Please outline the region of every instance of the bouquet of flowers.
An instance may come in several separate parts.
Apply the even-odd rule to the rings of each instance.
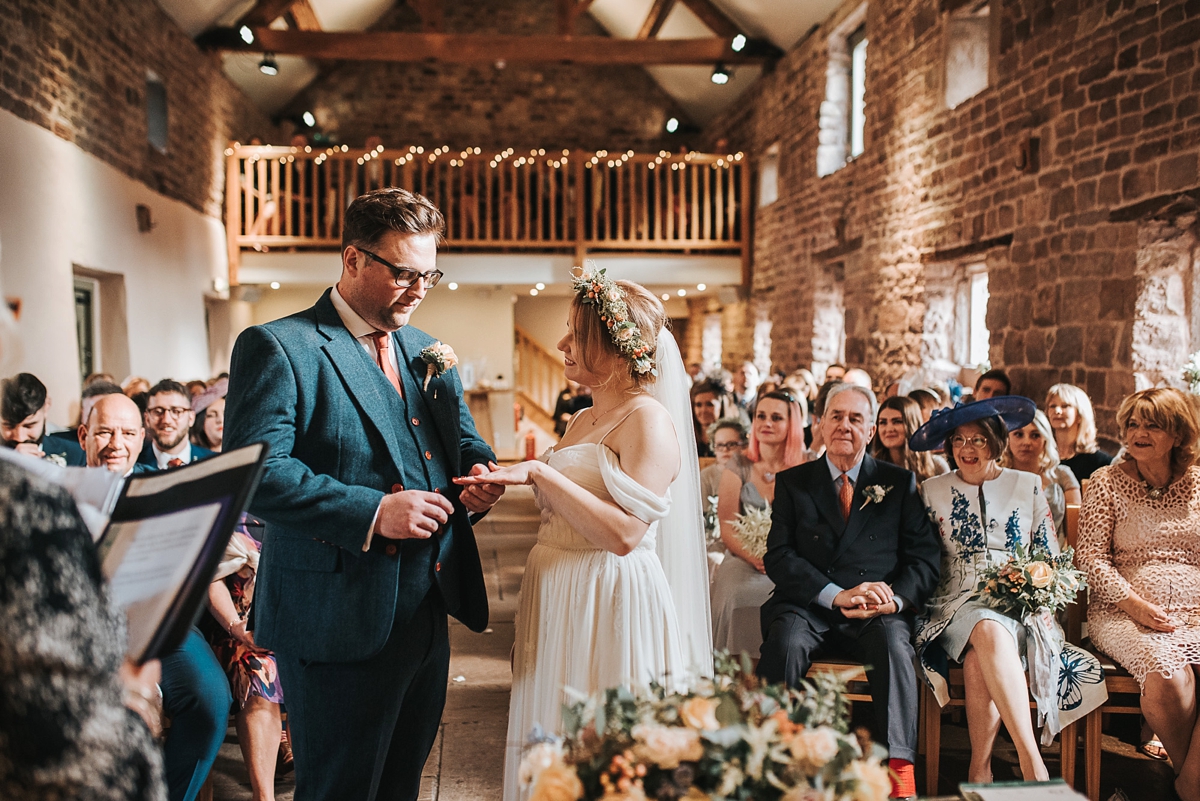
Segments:
[[[758,559],[762,559],[767,549],[767,538],[771,528],[771,509],[768,505],[766,508],[750,508],[735,517],[732,526],[739,540],[749,553]]]
[[[670,693],[658,685],[643,693],[614,688],[564,709],[565,741],[536,734],[522,759],[521,782],[532,786],[530,801],[642,801],[649,799],[700,801],[885,801],[892,786],[887,768],[880,763],[887,753],[864,736],[847,734],[847,707],[842,680],[834,675],[820,676],[802,690],[790,690],[781,685],[764,686],[750,673],[748,659],[740,664],[726,654],[717,654],[715,678],[702,680],[687,693]]]
[[[709,496],[705,499],[703,521],[706,538],[706,545],[711,546],[720,541],[720,528],[717,509],[718,505],[718,496]]]
[[[1075,601],[1077,593],[1086,586],[1086,577],[1073,564],[1074,549],[1069,547],[1056,556],[1035,546],[1027,550],[1018,544],[1013,555],[1003,562],[993,561],[981,573],[976,595],[989,605],[1022,621],[1045,610],[1053,614]]]

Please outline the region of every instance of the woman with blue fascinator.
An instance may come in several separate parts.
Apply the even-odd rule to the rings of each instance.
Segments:
[[[1022,621],[988,605],[976,595],[980,577],[990,563],[1006,561],[1019,547],[1058,553],[1058,544],[1042,482],[1037,475],[1001,467],[998,463],[1007,449],[1008,432],[1032,422],[1037,408],[1032,400],[1017,396],[1001,396],[934,412],[930,420],[914,433],[908,445],[914,451],[931,451],[943,445],[952,472],[925,480],[921,490],[942,541],[941,581],[918,624],[916,647],[927,680],[942,706],[948,701],[948,661],[963,663],[967,721],[972,750],[968,782],[991,782],[991,755],[1000,724],[1004,723],[1016,747],[1024,780],[1045,780],[1049,777],[1035,737],[1029,706],[1030,686],[1038,703],[1039,718],[1045,718],[1044,741],[1103,701],[1102,673],[1082,652],[1063,645],[1061,631],[1051,617],[1040,631],[1049,632],[1049,650],[1041,646],[1045,639],[1030,635]],[[1092,669],[1102,682],[1081,697],[1076,673],[1090,678]],[[1024,664],[1028,655],[1031,669],[1032,682],[1027,683]],[[1060,684],[1070,697],[1060,698]],[[1033,638],[1037,647],[1026,645]]]

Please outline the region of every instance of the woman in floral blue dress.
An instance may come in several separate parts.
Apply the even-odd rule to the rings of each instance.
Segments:
[[[231,538],[209,591],[209,606],[213,617],[223,630],[209,637],[215,654],[226,671],[238,710],[236,721],[238,739],[249,774],[254,801],[273,801],[276,767],[279,757],[289,760],[291,752],[281,726],[281,707],[283,697],[274,656],[254,643],[252,632],[247,629],[247,617],[253,598],[256,574],[261,544],[251,531],[261,531],[262,524],[244,515]]]

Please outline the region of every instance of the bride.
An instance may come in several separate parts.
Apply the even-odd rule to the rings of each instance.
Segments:
[[[603,270],[578,275],[566,335],[557,346],[564,356],[566,378],[592,388],[594,405],[574,415],[559,445],[543,457],[478,476],[455,479],[459,483],[532,484],[541,513],[538,541],[527,559],[517,614],[505,776],[505,801],[515,801],[525,795],[517,781],[522,747],[536,724],[549,733],[561,733],[561,705],[577,700],[567,690],[589,694],[620,685],[645,686],[654,680],[678,688],[694,675],[711,675],[711,641],[705,550],[699,504],[698,463],[691,434],[686,375],[676,344],[663,327],[668,318],[659,300],[637,283],[607,279]]]

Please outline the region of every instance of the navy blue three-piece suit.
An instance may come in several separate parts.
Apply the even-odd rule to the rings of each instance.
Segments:
[[[454,369],[423,386],[427,368],[419,352],[435,340],[408,325],[390,336],[399,364],[403,398],[342,322],[327,291],[310,310],[242,332],[232,355],[225,423],[225,446],[230,449],[265,440],[270,450],[264,474],[249,511],[267,523],[252,615],[256,642],[275,653],[288,710],[296,768],[296,799],[416,799],[422,769],[436,735],[444,705],[449,656],[447,612],[478,632],[487,626],[488,606],[482,571],[468,514],[451,479],[496,457],[475,430]],[[405,489],[441,492],[455,504],[449,523],[430,539],[393,540],[374,535],[369,551],[362,550],[383,495]]]

